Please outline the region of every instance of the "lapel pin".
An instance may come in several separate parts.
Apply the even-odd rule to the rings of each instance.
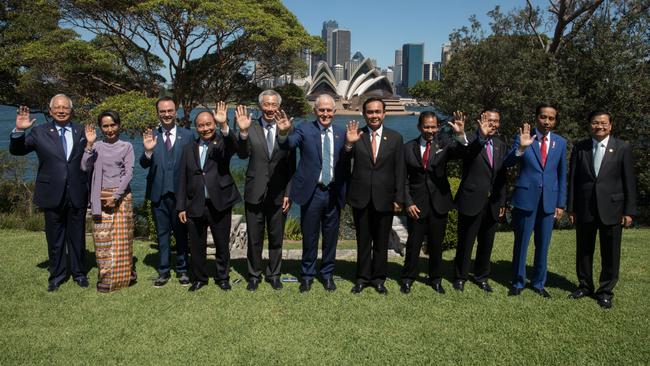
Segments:
[[[555,141],[553,140],[551,144],[551,148],[555,148]]]
[[[610,153],[614,152],[614,149],[611,149],[610,147],[609,151]]]
[[[385,140],[387,140],[387,137],[385,136],[382,138]]]
[[[54,129],[50,128],[50,132],[54,132]]]

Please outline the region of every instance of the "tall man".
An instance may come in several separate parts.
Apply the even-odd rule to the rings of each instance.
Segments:
[[[429,285],[437,292],[441,294],[446,293],[441,283],[442,275],[442,246],[445,235],[448,213],[453,207],[453,203],[450,186],[447,178],[447,162],[456,157],[461,145],[467,145],[464,129],[465,118],[463,114],[458,112],[454,113],[454,121],[449,123],[456,135],[456,141],[444,144],[439,140],[434,140],[439,130],[438,118],[434,112],[428,111],[421,113],[418,119],[419,137],[406,143],[404,147],[404,155],[406,170],[406,175],[404,183],[406,187],[405,196],[406,211],[408,215],[408,235],[405,260],[400,287],[400,291],[405,294],[410,293],[412,284],[417,279],[419,256],[425,234],[427,238],[427,247],[429,251]]]
[[[578,289],[569,296],[577,299],[594,294],[601,307],[607,309],[612,307],[613,288],[618,281],[620,262],[622,227],[631,225],[632,216],[636,214],[636,190],[631,146],[626,142],[610,136],[612,126],[611,115],[608,111],[594,111],[588,116],[592,138],[581,141],[575,145],[571,154],[569,180],[568,209],[571,223],[576,223],[576,240],[577,244],[576,269],[579,283]],[[602,266],[599,288],[594,292],[592,269],[596,235],[598,231],[600,239],[600,249]]]
[[[275,90],[265,90],[259,96],[259,104],[262,114],[256,122],[251,124],[251,118],[244,106],[237,106],[236,119],[239,130],[238,147],[237,154],[242,159],[249,159],[246,179],[244,196],[248,238],[247,257],[249,275],[247,289],[253,291],[257,290],[262,274],[262,251],[265,226],[268,234],[269,261],[265,271],[265,280],[271,284],[272,288],[277,290],[282,289],[281,276],[282,247],[286,217],[290,207],[289,192],[291,179],[295,170],[296,161],[294,152],[280,149],[277,140],[277,128],[275,120],[282,102],[281,96]]]
[[[383,127],[385,115],[385,103],[379,98],[368,98],[363,104],[363,113],[366,124],[362,129],[358,129],[358,122],[352,121],[348,124],[346,150],[350,152],[353,159],[352,175],[347,195],[348,202],[353,209],[353,219],[355,224],[357,243],[357,262],[356,281],[351,293],[360,294],[366,286],[372,285],[379,294],[388,294],[384,284],[386,277],[388,244],[394,212],[400,212],[405,198],[405,170],[402,136],[396,131]]]
[[[507,152],[506,144],[496,136],[500,123],[500,111],[493,109],[489,109],[482,112],[477,131],[463,154],[462,180],[455,198],[459,214],[458,225],[458,240],[455,261],[454,259],[455,279],[453,285],[456,290],[463,291],[465,281],[468,279],[474,242],[478,239],[477,251],[474,266],[474,280],[481,289],[487,292],[493,292],[488,280],[490,272],[490,259],[496,230],[498,222],[505,214],[506,188],[506,171],[503,167],[503,160]]]
[[[333,276],[339,227],[340,212],[345,204],[345,193],[349,170],[349,160],[344,150],[345,142],[345,129],[332,124],[335,111],[335,102],[331,96],[323,94],[316,99],[314,106],[315,121],[302,123],[289,135],[290,122],[286,117],[279,119],[278,126],[280,133],[279,141],[283,148],[292,149],[299,148],[301,159],[291,187],[291,199],[301,205],[301,228],[303,235],[303,251],[301,266],[300,293],[309,291],[316,273],[316,264],[319,238],[322,230],[322,256],[320,275],[325,291],[335,291],[336,287]]]
[[[39,161],[34,193],[33,202],[44,211],[46,240],[48,247],[49,269],[48,292],[56,291],[68,277],[66,251],[69,255],[71,276],[80,287],[85,288],[89,285],[85,270],[85,220],[88,201],[87,192],[87,174],[81,170],[81,159],[85,145],[84,131],[78,124],[71,122],[72,110],[72,100],[64,94],[58,94],[51,99],[49,105],[49,113],[53,121],[34,127],[28,135],[25,131],[34,125],[35,119],[30,119],[29,107],[23,106],[18,108],[15,128],[10,135],[10,154],[22,156],[35,150]]]
[[[566,165],[566,141],[563,137],[551,132],[558,122],[557,108],[548,104],[540,104],[536,109],[537,128],[531,132],[529,124],[524,123],[518,136],[515,136],[513,146],[503,162],[506,167],[519,165],[519,172],[511,201],[513,207],[512,220],[515,235],[513,253],[513,276],[509,296],[517,296],[521,293],[526,281],[526,260],[528,244],[534,230],[535,251],[534,256],[534,269],[531,281],[531,287],[536,293],[545,298],[550,298],[550,294],[544,288],[547,276],[547,260],[553,226],[554,218],[559,220],[563,214],[566,203]]]
[[[193,292],[198,290],[208,284],[206,260],[207,227],[210,227],[216,249],[216,267],[215,282],[224,291],[230,290],[229,275],[230,263],[229,243],[232,208],[241,198],[230,172],[230,159],[237,149],[234,133],[230,133],[227,121],[225,103],[219,101],[215,114],[205,111],[198,114],[195,119],[199,139],[184,147],[177,193],[177,209],[180,221],[187,224],[190,242],[191,258],[191,266],[195,279],[188,291]],[[216,122],[219,122],[220,134],[216,133]]]
[[[162,287],[169,281],[171,266],[171,234],[173,233],[176,243],[176,254],[175,269],[181,285],[187,286],[191,283],[188,274],[188,242],[186,226],[180,222],[176,210],[176,197],[182,152],[185,145],[192,142],[193,133],[189,130],[176,125],[176,107],[174,101],[168,97],[162,97],[155,103],[160,124],[155,130],[147,130],[143,135],[144,151],[139,160],[141,168],[148,169],[146,197],[151,200],[152,212],[156,228],[159,252],[158,269],[158,277],[154,282],[154,287]]]

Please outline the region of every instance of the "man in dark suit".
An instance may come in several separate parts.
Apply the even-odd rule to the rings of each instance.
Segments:
[[[357,121],[351,121],[348,125],[346,150],[350,152],[353,159],[352,174],[347,193],[347,201],[353,209],[353,219],[355,224],[357,243],[357,261],[356,282],[351,292],[357,294],[371,284],[379,294],[388,294],[384,284],[386,277],[388,244],[394,212],[401,211],[405,196],[405,168],[402,136],[396,131],[383,127],[385,115],[385,103],[379,98],[368,98],[363,104],[363,114],[367,125],[359,130]]]
[[[286,149],[299,148],[301,158],[291,188],[291,199],[301,205],[301,228],[303,236],[303,251],[301,266],[300,293],[309,291],[316,273],[316,266],[319,236],[322,230],[322,255],[320,275],[325,291],[334,291],[336,287],[333,276],[339,227],[340,212],[345,204],[345,193],[349,169],[349,161],[344,150],[345,140],[345,128],[332,125],[336,104],[331,96],[323,94],[316,99],[314,106],[315,121],[301,123],[293,132],[289,133],[291,124],[287,117],[279,119],[278,126],[280,130],[279,144]]]
[[[569,178],[568,209],[571,223],[576,223],[576,241],[577,245],[576,268],[579,284],[577,290],[569,296],[575,299],[593,295],[601,307],[607,309],[612,307],[613,289],[619,278],[622,226],[631,226],[632,216],[636,214],[636,190],[631,146],[626,142],[610,136],[612,126],[611,115],[608,111],[593,111],[588,118],[590,126],[592,138],[584,140],[575,145],[571,154]],[[600,250],[602,267],[599,287],[594,293],[592,270],[596,236],[598,231],[600,239]]]
[[[265,280],[271,284],[272,288],[278,290],[282,288],[281,276],[282,248],[285,221],[290,207],[289,193],[291,178],[295,172],[296,160],[294,152],[280,149],[277,140],[277,128],[275,119],[282,102],[281,96],[275,90],[265,90],[259,96],[259,106],[263,114],[252,124],[251,117],[244,106],[237,106],[236,119],[239,130],[238,147],[237,154],[242,159],[249,159],[246,179],[244,196],[248,238],[247,257],[249,275],[247,289],[254,292],[258,287],[262,272],[262,250],[266,225],[268,235],[268,243],[269,261],[265,271]]]
[[[441,294],[446,293],[441,283],[442,275],[442,246],[445,235],[448,213],[453,207],[452,195],[447,177],[447,161],[456,158],[459,145],[467,145],[464,129],[464,115],[454,112],[454,121],[449,123],[455,134],[455,141],[444,143],[438,138],[439,122],[435,112],[425,111],[420,114],[418,121],[418,129],[421,133],[419,137],[406,143],[404,147],[404,161],[406,168],[406,176],[403,184],[406,186],[405,199],[406,210],[408,217],[407,221],[409,235],[407,239],[405,261],[400,284],[400,291],[405,294],[410,293],[412,285],[418,275],[418,266],[419,256],[423,240],[426,234],[429,254],[429,264],[428,268],[429,280],[428,284],[437,292]]]
[[[547,261],[554,219],[559,220],[563,214],[566,203],[566,177],[567,173],[566,150],[566,141],[563,137],[551,132],[558,122],[557,108],[548,104],[540,104],[536,109],[537,126],[531,133],[529,124],[525,123],[518,136],[515,136],[513,146],[504,161],[504,167],[519,165],[519,171],[511,201],[513,207],[512,216],[512,224],[514,229],[513,272],[512,284],[508,294],[512,296],[520,295],[524,287],[526,279],[526,261],[528,244],[533,230],[535,243],[534,270],[531,282],[532,291],[545,298],[551,298],[550,294],[544,288],[547,276]]]
[[[69,255],[71,276],[80,287],[85,288],[89,285],[85,269],[85,225],[86,209],[88,204],[87,189],[87,174],[81,170],[81,159],[85,145],[84,131],[78,124],[71,122],[72,102],[66,95],[58,94],[52,98],[49,104],[49,113],[53,121],[34,127],[28,135],[24,132],[36,122],[30,116],[28,107],[22,106],[18,109],[15,128],[10,135],[10,154],[22,156],[35,150],[39,160],[33,199],[33,203],[44,210],[46,239],[48,247],[49,269],[48,292],[56,291],[68,277],[66,251]]]
[[[139,160],[141,168],[148,169],[146,197],[151,200],[151,207],[156,229],[159,253],[158,268],[158,278],[154,280],[154,287],[162,287],[169,281],[171,265],[171,233],[173,233],[176,243],[176,254],[175,269],[181,285],[186,286],[190,285],[190,280],[188,274],[188,240],[186,226],[179,221],[176,209],[176,197],[182,152],[185,145],[193,141],[193,133],[189,130],[176,125],[176,109],[174,101],[168,97],[162,97],[157,101],[156,106],[160,126],[154,130],[147,130],[143,135],[144,151]]]
[[[488,280],[490,272],[490,260],[496,229],[499,221],[505,214],[506,188],[506,171],[502,164],[507,150],[506,144],[496,136],[500,123],[500,111],[493,109],[488,109],[482,112],[478,130],[471,138],[467,148],[463,150],[462,156],[463,162],[462,179],[455,198],[459,215],[458,222],[458,238],[456,256],[454,261],[455,273],[454,289],[463,291],[465,282],[468,279],[474,242],[478,241],[476,256],[474,264],[474,281],[483,290],[487,292],[493,292]]]
[[[177,196],[177,209],[180,221],[187,224],[190,242],[191,266],[195,279],[188,291],[194,292],[208,284],[206,260],[206,249],[207,229],[209,225],[216,248],[216,267],[215,282],[224,291],[232,289],[229,280],[230,259],[229,244],[232,206],[242,200],[230,172],[230,159],[237,149],[234,133],[230,133],[227,121],[225,103],[219,101],[215,114],[205,111],[198,114],[195,119],[199,139],[185,146],[183,152]],[[217,134],[215,121],[219,123],[221,133]]]

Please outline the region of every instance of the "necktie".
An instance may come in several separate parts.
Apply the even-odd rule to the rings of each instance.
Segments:
[[[66,161],[68,158],[67,145],[67,141],[65,135],[66,130],[67,132],[67,128],[65,127],[61,127],[59,131],[60,131],[60,138],[62,145],[64,153],[64,156],[66,157]]]
[[[486,146],[486,151],[490,167],[493,167],[493,156],[492,145],[492,141],[493,140],[489,139],[485,146]]]
[[[542,136],[541,147],[540,146],[541,159],[542,167],[544,168],[546,163],[547,157],[547,138],[545,135],[543,138]]]
[[[596,146],[595,148],[593,160],[595,174],[598,176],[600,168],[604,154],[605,148],[604,144],[600,141]]]
[[[374,131],[372,133],[371,145],[372,151],[372,160],[374,164],[376,162],[377,148],[377,143],[376,141],[377,137],[377,133],[378,132]]]
[[[166,139],[165,144],[167,151],[170,151],[172,148],[171,138],[170,137],[171,133],[170,131],[166,131],[165,133]]]
[[[329,128],[325,128],[327,129],[322,130],[323,137],[322,152],[322,183],[328,186],[331,181],[331,163],[330,159],[331,151],[331,145],[329,135]]]
[[[426,169],[428,166],[430,151],[430,142],[427,142],[426,145],[425,150],[423,154],[422,160],[424,169]]]
[[[200,159],[201,167],[202,169],[204,166],[205,162],[208,148],[208,144],[206,143],[201,143]],[[207,187],[204,180],[204,192],[205,198],[209,198]]]
[[[266,140],[269,158],[272,154],[274,145],[274,137],[272,133],[272,125],[267,125],[266,128],[267,129],[266,134]]]

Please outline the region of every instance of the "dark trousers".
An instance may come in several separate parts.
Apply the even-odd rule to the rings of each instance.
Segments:
[[[80,279],[86,277],[85,266],[85,232],[86,208],[74,208],[65,194],[62,203],[56,208],[48,209],[44,209],[45,227],[45,231],[48,248],[48,259],[49,283],[59,284],[67,278],[67,264],[66,251],[69,255],[70,261],[70,271],[73,279]]]
[[[444,240],[448,214],[438,214],[430,206],[429,213],[426,217],[422,217],[415,219],[408,217],[407,222],[407,228],[409,233],[406,245],[405,261],[402,273],[402,282],[411,282],[415,281],[418,275],[418,265],[420,252],[425,235],[427,239],[427,247],[429,254],[428,273],[430,282],[435,283],[440,283],[442,276],[442,245]]]
[[[596,237],[597,232],[599,234],[601,261],[601,272],[599,282],[599,287],[595,293],[596,297],[611,298],[613,295],[613,289],[617,282],[619,275],[622,229],[621,224],[609,225],[604,225],[598,218],[594,221],[590,222],[581,222],[576,225],[576,238],[577,246],[576,267],[577,275],[579,282],[579,287],[590,292],[594,292],[593,275],[592,271]]]
[[[171,234],[173,233],[176,243],[176,254],[175,269],[177,273],[186,273],[188,269],[188,233],[185,225],[180,222],[176,209],[176,201],[174,193],[167,193],[161,197],[160,201],[156,202],[152,202],[152,212],[156,228],[159,252],[158,271],[160,275],[165,275],[169,274],[171,266]]]
[[[208,283],[208,275],[206,259],[207,228],[209,225],[216,249],[216,267],[215,282],[229,281],[229,263],[230,259],[229,246],[229,242],[231,222],[231,215],[232,207],[222,211],[218,211],[207,199],[204,210],[203,215],[199,217],[188,217],[187,222],[187,227],[189,235],[191,258],[191,267],[196,281],[204,282]]]
[[[386,278],[387,266],[387,256],[389,237],[392,225],[393,211],[377,211],[371,201],[365,208],[353,208],[353,218],[355,226],[357,242],[357,262],[356,279],[357,283],[366,285],[370,283],[374,285],[383,284]]]
[[[322,231],[322,255],[320,271],[320,275],[323,280],[332,278],[335,266],[336,249],[339,231],[340,209],[337,204],[337,193],[330,188],[317,187],[311,198],[306,204],[301,206],[301,228],[303,235],[302,248],[303,250],[301,264],[301,278],[304,280],[312,280],[316,275],[316,266],[318,250],[318,243]]]
[[[265,276],[267,280],[278,277],[281,273],[282,251],[282,247],[284,236],[284,227],[287,215],[282,212],[282,205],[276,205],[271,198],[266,197],[262,203],[256,204],[245,203],[245,213],[246,217],[248,241],[247,252],[247,258],[249,277],[260,279],[262,272],[262,255],[265,227],[268,235],[268,243],[269,261],[265,271]]]
[[[490,260],[497,226],[497,222],[493,217],[489,203],[486,204],[478,215],[472,216],[467,216],[459,213],[458,232],[458,240],[455,260],[454,260],[456,280],[467,280],[471,264],[471,258],[475,240],[478,241],[473,271],[475,280],[480,282],[487,281],[490,273]]]

